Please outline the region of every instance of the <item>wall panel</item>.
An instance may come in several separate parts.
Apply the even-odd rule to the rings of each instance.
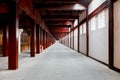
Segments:
[[[80,31],[79,29],[80,33],[80,47],[79,48],[80,52],[86,54],[86,30],[85,32],[86,28],[86,24],[85,22],[83,26],[83,23],[80,27]]]
[[[74,31],[74,50],[76,50],[77,52],[78,48],[78,29],[77,27]]]
[[[115,67],[120,69],[120,0],[118,0],[118,1],[114,3],[114,65]]]
[[[71,47],[73,50],[74,47],[74,45],[73,40],[74,42],[73,37],[73,30],[71,33]]]
[[[108,64],[108,10],[106,10],[108,9],[104,10],[100,13],[94,17],[89,21],[89,28],[90,26],[89,31],[89,55],[94,58],[99,60],[107,64]]]

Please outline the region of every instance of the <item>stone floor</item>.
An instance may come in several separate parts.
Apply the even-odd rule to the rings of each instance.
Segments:
[[[24,53],[20,54],[19,59],[19,69],[15,70],[7,70],[7,58],[3,57],[0,57],[0,80],[120,80],[120,73],[118,73],[109,69],[108,67],[87,57],[68,48],[59,43],[55,43],[54,45],[50,47],[46,50],[41,53],[42,54],[36,54],[36,57],[34,58],[29,57],[29,53]]]

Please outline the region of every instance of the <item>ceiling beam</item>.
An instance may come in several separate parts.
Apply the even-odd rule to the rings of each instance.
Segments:
[[[80,16],[70,15],[49,15],[51,16],[47,15],[46,16],[42,16],[43,19],[76,19]]]
[[[69,29],[67,28],[58,28],[60,29],[54,28],[56,29],[50,29],[49,28],[50,32],[54,33],[58,32],[65,33],[65,32],[68,33],[69,31]]]
[[[57,24],[68,23],[68,22],[73,23],[75,21],[73,20],[49,20],[44,22],[49,25],[50,24]]]
[[[8,7],[9,6],[5,3],[0,3],[0,14],[6,13],[5,14],[9,12]]]
[[[63,27],[67,27],[65,28],[72,27],[70,25],[66,25],[62,24],[60,25],[55,24],[51,25],[47,25],[47,26],[50,30],[50,28],[56,28]]]
[[[36,9],[45,10],[59,10],[57,9],[61,10],[84,10],[86,8],[80,4],[79,3],[79,8],[77,9],[75,7],[76,3],[65,3],[63,2],[57,3],[53,2],[55,3],[36,3],[34,4]]]

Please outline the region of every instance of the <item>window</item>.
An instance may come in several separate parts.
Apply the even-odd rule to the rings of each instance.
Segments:
[[[90,26],[91,30],[92,31],[96,30],[96,17],[93,17],[90,22]]]
[[[86,33],[86,23],[84,23],[83,26],[83,33]]]
[[[107,0],[92,0],[92,1],[89,6],[88,11],[89,15],[91,13],[103,3]]]
[[[104,28],[105,26],[105,19],[106,21],[105,15],[105,11],[102,11],[98,16],[98,29]]]
[[[78,25],[78,20],[77,18],[74,22],[74,27]]]
[[[82,32],[83,30],[82,29],[82,24],[80,27],[80,34],[84,33]]]

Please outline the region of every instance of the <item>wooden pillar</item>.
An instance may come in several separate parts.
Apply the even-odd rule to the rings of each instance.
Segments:
[[[46,33],[43,29],[43,49],[45,49],[46,41],[46,36],[45,38],[46,34]]]
[[[87,51],[86,52],[86,56],[89,56],[89,31],[88,18],[88,7],[86,11],[86,17],[87,15],[86,20],[86,47]]]
[[[40,52],[40,28],[38,24],[36,27],[36,53],[39,54]]]
[[[10,13],[9,18],[9,51],[8,55],[9,53],[8,62],[8,67],[10,70],[14,70],[18,68],[18,33],[17,35],[18,31],[18,19],[19,21],[18,14],[18,1],[17,0],[15,1],[11,1],[9,4],[9,15]]]
[[[44,31],[45,30],[41,29],[41,52],[44,48]]]
[[[9,30],[8,25],[4,27],[3,28],[3,56],[6,57],[8,56],[9,44],[8,40],[9,42]]]
[[[109,8],[109,68],[113,69],[113,61],[114,59],[113,60],[114,56],[113,58],[114,54],[113,56],[114,50],[114,32],[113,19],[113,0],[108,0],[109,5],[108,10]]]
[[[48,42],[47,38],[48,40],[47,35],[47,31],[46,34],[46,48],[48,47],[47,40]]]
[[[39,34],[39,38],[40,46],[40,52],[42,52],[42,48],[41,45],[42,45],[41,40],[41,28],[39,26],[39,32],[40,30]]]
[[[36,42],[36,25],[35,20],[32,27],[31,25],[31,55],[29,56],[34,57],[35,57],[36,49],[36,44],[35,46]]]

